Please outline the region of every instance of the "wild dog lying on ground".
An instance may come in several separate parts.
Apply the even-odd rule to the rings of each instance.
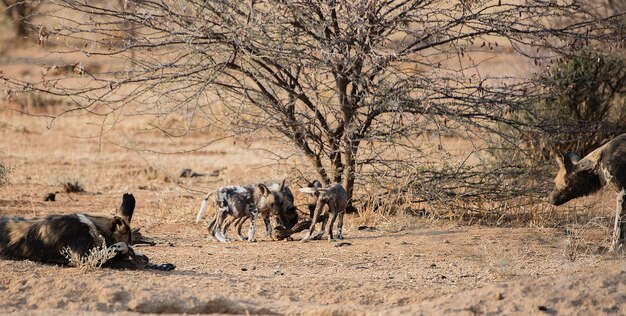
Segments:
[[[577,154],[572,152],[562,155],[557,155],[556,159],[559,166],[559,170],[555,179],[555,187],[549,198],[551,205],[561,205],[575,198],[594,193],[607,184],[617,192],[617,203],[612,240],[610,251],[618,252],[622,249],[626,238],[626,202],[625,198],[626,192],[626,134],[621,134],[581,159]]]
[[[36,219],[27,219],[20,217],[0,217],[0,257],[7,259],[20,260],[25,259],[40,262],[66,265],[71,264],[69,260],[62,252],[68,250],[77,254],[82,258],[88,255],[92,249],[105,245],[115,256],[100,265],[104,267],[115,268],[173,270],[175,266],[171,264],[164,264],[160,265],[150,264],[147,257],[136,252],[130,247],[132,231],[130,225],[130,221],[134,212],[135,200],[132,194],[124,194],[122,203],[115,216],[99,216],[80,213],[64,215],[50,215],[44,218]]]
[[[223,242],[227,242],[231,240],[226,236],[226,231],[228,227],[233,221],[225,222],[226,218],[230,215],[237,221],[234,225],[239,226],[238,233],[241,240],[247,239],[241,235],[240,225],[249,217],[251,219],[251,223],[248,233],[247,241],[255,242],[254,236],[256,228],[256,219],[259,214],[263,217],[266,227],[267,234],[271,236],[271,229],[270,216],[278,218],[281,213],[284,206],[288,204],[283,196],[284,182],[279,190],[271,190],[263,183],[254,185],[236,186],[234,185],[222,187],[215,191],[208,193],[203,202],[196,218],[196,224],[204,217],[210,196],[216,193],[216,212],[214,217],[208,226],[209,234],[218,241]]]
[[[337,224],[337,239],[343,239],[343,234],[342,229],[344,216],[348,202],[348,198],[347,193],[340,183],[334,183],[325,188],[309,187],[301,188],[300,191],[304,193],[313,194],[317,193],[319,194],[309,231],[305,237],[300,241],[304,242],[308,241],[311,237],[324,206],[328,206],[328,213],[333,215],[329,227],[329,240],[333,240],[333,226],[338,216],[339,220]],[[323,219],[321,229],[313,239],[321,239],[324,233],[326,222],[328,217]]]

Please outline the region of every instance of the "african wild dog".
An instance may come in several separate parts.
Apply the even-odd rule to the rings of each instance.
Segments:
[[[176,267],[171,264],[164,264],[160,265],[150,264],[147,257],[136,252],[130,247],[132,235],[130,224],[133,215],[135,204],[135,200],[132,194],[124,194],[121,205],[115,216],[101,216],[78,213],[63,215],[51,215],[38,219],[27,219],[20,217],[0,217],[0,257],[13,260],[26,259],[40,262],[66,265],[71,262],[61,252],[67,248],[83,257],[87,255],[93,248],[102,246],[104,244],[117,255],[102,264],[102,267],[136,269],[148,269],[171,270]]]
[[[240,186],[231,185],[222,187],[215,191],[208,193],[203,202],[196,218],[196,224],[202,219],[206,212],[210,196],[217,192],[216,201],[216,212],[214,217],[208,226],[209,233],[216,240],[222,242],[226,242],[230,241],[226,235],[226,231],[229,225],[234,221],[236,226],[240,226],[238,232],[241,240],[246,239],[251,242],[255,241],[254,236],[256,228],[256,219],[259,214],[263,217],[266,227],[267,232],[271,237],[271,232],[270,217],[273,215],[278,217],[282,210],[284,201],[282,190],[270,190],[267,185],[260,183],[261,184]],[[240,232],[240,227],[249,216],[251,220],[251,224],[249,229],[247,238],[243,237]],[[225,222],[228,215],[232,215],[235,219],[229,222]]]
[[[309,230],[306,236],[300,241],[304,242],[308,241],[311,237],[315,228],[315,225],[319,219],[324,206],[328,206],[328,212],[333,214],[329,227],[329,240],[333,240],[333,226],[338,216],[339,220],[337,226],[337,239],[343,239],[343,220],[348,202],[348,195],[344,188],[338,183],[333,183],[325,188],[309,187],[305,187],[300,189],[301,192],[311,194],[319,194]],[[329,217],[325,217],[322,221],[322,228],[314,238],[315,239],[321,239],[324,233],[326,222]]]
[[[298,222],[298,213],[297,209],[294,205],[295,199],[293,193],[283,179],[283,183],[273,182],[264,182],[263,184],[267,186],[270,191],[274,194],[277,202],[280,206],[277,211],[277,214],[273,214],[277,225],[275,228],[286,231],[292,229]],[[270,214],[265,213],[263,218],[267,234],[274,239],[275,235],[272,234],[272,228],[270,220]],[[242,240],[241,230],[244,223],[249,217],[241,217],[243,218],[234,219],[236,230]],[[228,222],[226,226],[231,225]]]
[[[626,238],[626,202],[625,198],[626,192],[626,133],[616,137],[581,159],[577,154],[570,152],[564,155],[557,155],[556,159],[559,166],[559,170],[555,179],[555,187],[549,198],[551,204],[558,206],[563,204],[572,199],[594,193],[607,184],[618,192],[617,197],[617,207],[615,217],[612,242],[610,250],[617,252],[621,249]]]
[[[300,232],[310,228],[314,214],[317,203],[317,199],[319,195],[318,190],[308,196],[307,207],[309,211],[309,217],[300,222],[292,222],[290,226],[286,226],[280,225],[274,228],[273,239],[280,240],[289,239],[292,235]],[[318,189],[322,188],[322,184],[319,180],[315,180],[312,182],[308,183],[307,187],[312,189],[306,189],[311,190]],[[318,221],[325,223],[328,214],[323,214],[318,217]],[[294,208],[296,215],[296,221],[297,219],[297,209]]]

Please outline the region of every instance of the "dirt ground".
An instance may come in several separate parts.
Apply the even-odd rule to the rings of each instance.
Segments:
[[[325,241],[271,241],[261,233],[256,243],[236,242],[224,244],[208,240],[205,222],[197,226],[193,221],[203,195],[184,188],[206,191],[226,183],[244,183],[287,177],[266,166],[272,161],[263,152],[232,145],[232,141],[224,141],[188,154],[170,155],[130,151],[111,143],[150,144],[152,148],[165,150],[176,144],[158,135],[122,128],[108,140],[76,138],[91,127],[84,118],[65,119],[48,130],[40,119],[5,113],[2,120],[10,124],[0,129],[2,161],[11,167],[10,184],[0,188],[0,213],[4,215],[39,216],[55,213],[84,212],[113,213],[124,192],[132,192],[138,200],[133,225],[157,242],[156,246],[144,246],[136,248],[157,263],[172,262],[178,267],[172,272],[148,271],[82,270],[78,268],[52,266],[26,261],[0,261],[0,310],[4,314],[27,315],[74,314],[78,315],[125,314],[313,314],[317,315],[402,314],[430,315],[439,314],[548,314],[555,315],[626,314],[626,262],[623,257],[604,254],[608,236],[608,227],[592,227],[577,236],[557,228],[506,228],[456,225],[450,222],[406,216],[367,220],[358,214],[347,215],[345,244]],[[57,202],[43,202],[45,193],[61,191],[65,182],[78,182],[86,188],[84,193],[57,193]],[[190,179],[177,177],[182,167],[209,175]],[[204,140],[200,134],[177,141],[192,147]],[[368,229],[358,229],[365,223]]]

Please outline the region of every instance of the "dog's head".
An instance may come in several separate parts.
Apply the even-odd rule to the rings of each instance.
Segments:
[[[293,204],[293,194],[286,184],[286,179],[281,184],[275,183],[271,183],[267,185],[263,184],[259,185],[259,189],[266,196],[264,208],[263,210],[259,209],[260,212],[267,212],[275,218],[277,224],[285,227],[288,229],[297,223],[298,219],[297,209]]]
[[[257,202],[257,206],[259,213],[269,213],[273,215],[279,214],[282,207],[282,193],[269,189],[266,185],[261,183],[257,186],[255,194]]]
[[[132,244],[132,230],[129,223],[124,219],[116,215],[111,218],[109,226],[109,231],[112,237],[115,242],[123,242],[128,244]]]

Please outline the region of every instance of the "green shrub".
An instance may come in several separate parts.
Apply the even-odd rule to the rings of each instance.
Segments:
[[[533,128],[522,137],[528,144],[527,149],[532,150],[531,155],[537,158],[550,159],[550,151],[561,152],[573,151],[584,156],[610,139],[626,131],[626,60],[621,56],[590,48],[582,48],[571,56],[561,59],[559,63],[541,76],[539,82],[544,93],[542,98],[532,108],[526,120]]]

